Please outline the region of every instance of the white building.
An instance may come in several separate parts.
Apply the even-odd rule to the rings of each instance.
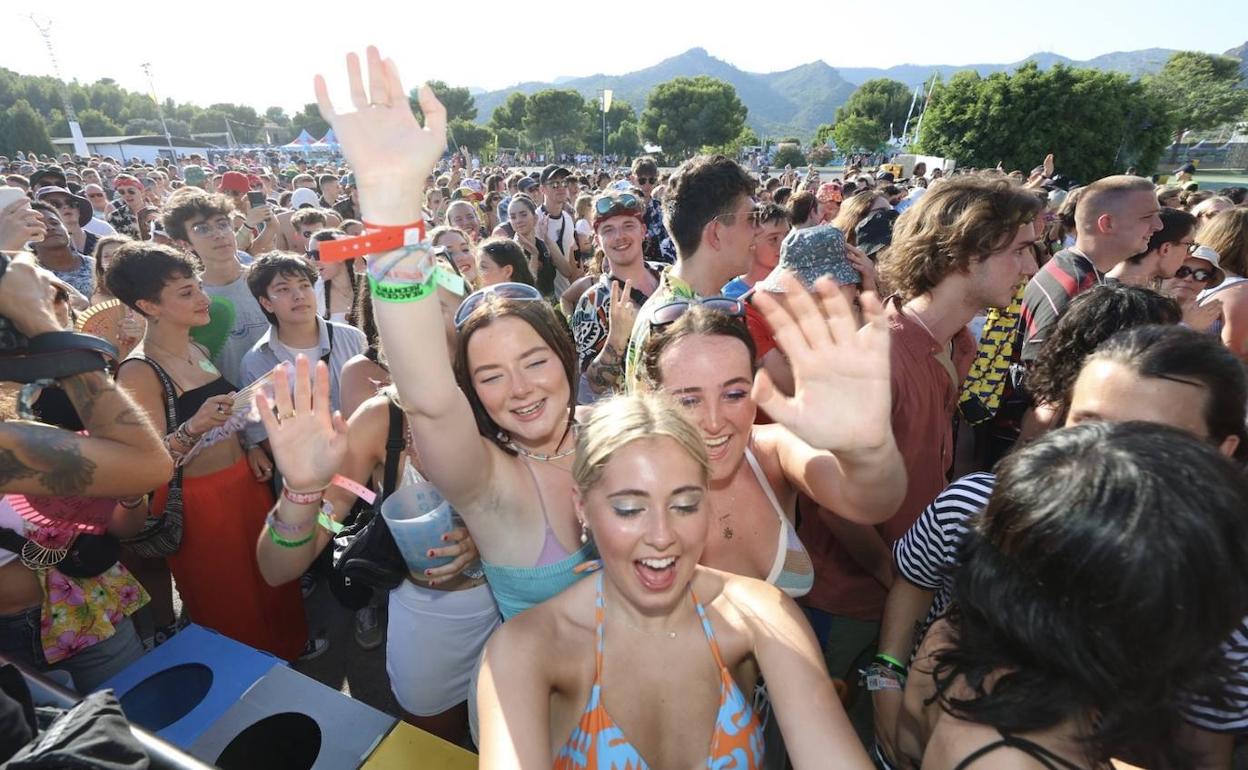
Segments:
[[[216,148],[217,145],[190,138],[172,137],[173,148],[169,148],[169,141],[162,135],[141,135],[139,136],[123,136],[89,137],[85,139],[90,154],[110,157],[125,163],[137,158],[147,163],[153,163],[159,157],[175,158],[196,152],[207,155],[203,150]],[[73,138],[52,139],[53,145],[57,147],[58,152],[74,152]]]

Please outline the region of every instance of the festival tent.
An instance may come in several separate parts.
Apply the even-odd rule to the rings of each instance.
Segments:
[[[338,149],[339,145],[332,127],[320,140],[311,145],[311,149]]]
[[[312,136],[304,128],[300,133],[292,142],[282,146],[282,149],[302,150],[306,152],[315,142]]]

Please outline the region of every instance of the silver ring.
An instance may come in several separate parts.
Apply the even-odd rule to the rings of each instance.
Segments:
[[[219,403],[216,407],[216,409],[217,413],[222,414],[224,413],[224,405],[220,404]]]

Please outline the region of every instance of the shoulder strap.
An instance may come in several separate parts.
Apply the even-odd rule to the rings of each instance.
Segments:
[[[329,365],[332,354],[334,342],[334,328],[333,323],[329,321],[325,321],[327,329],[328,336],[329,350],[322,356],[320,360]]]
[[[382,494],[377,504],[393,493],[396,487],[400,454],[405,445],[403,436],[404,414],[392,399],[388,401],[389,411],[389,425],[383,476],[383,485]]]
[[[16,553],[20,555],[24,546],[28,539],[13,530],[5,528],[0,528],[0,548]]]
[[[161,384],[165,400],[167,425],[166,432],[172,432],[179,425],[176,407],[175,388],[170,377],[157,362],[146,356],[136,356],[128,360],[142,361],[152,368]],[[171,490],[181,486],[183,471],[183,466],[177,465],[169,485]]]

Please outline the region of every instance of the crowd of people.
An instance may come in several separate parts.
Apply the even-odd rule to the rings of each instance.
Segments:
[[[317,102],[342,145],[343,162],[271,165],[262,153],[121,164],[104,157],[0,158],[12,195],[0,212],[0,313],[26,338],[78,328],[100,335],[120,351],[108,368],[10,391],[0,435],[0,529],[39,548],[0,548],[0,653],[37,670],[67,672],[78,691],[88,692],[193,621],[290,661],[351,654],[308,629],[303,602],[340,549],[436,496],[456,513],[432,547],[403,554],[402,579],[354,602],[357,647],[384,647],[391,688],[407,722],[479,752],[482,768],[1103,768],[1227,768],[1248,723],[1248,384],[1248,189],[1201,190],[1182,172],[1172,187],[1129,173],[1078,184],[1060,175],[1054,155],[1026,170],[870,167],[754,173],[726,156],[694,156],[671,170],[644,156],[625,167],[482,165],[446,152],[445,110],[424,86],[417,122],[391,60],[348,57],[352,107],[336,109],[318,78]],[[95,535],[28,512],[53,498],[78,514],[105,503]],[[91,536],[120,544],[86,575],[61,561]]]

